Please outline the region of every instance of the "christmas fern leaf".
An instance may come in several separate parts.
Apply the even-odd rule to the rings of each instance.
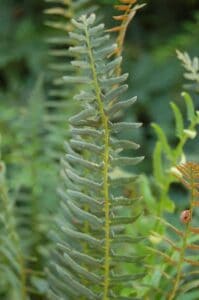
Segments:
[[[56,230],[52,235],[58,246],[52,257],[52,264],[48,272],[51,290],[48,295],[52,299],[101,299],[105,300],[134,299],[130,296],[125,298],[120,294],[121,288],[130,285],[134,280],[138,280],[142,275],[138,266],[138,256],[133,253],[124,254],[125,245],[135,243],[136,237],[126,235],[125,230],[126,224],[133,224],[139,216],[139,211],[132,215],[126,215],[124,209],[129,207],[136,199],[125,198],[122,194],[121,184],[127,180],[131,181],[135,180],[135,176],[128,176],[117,178],[113,175],[115,167],[119,164],[133,165],[139,163],[144,157],[133,158],[124,156],[125,150],[130,148],[135,149],[139,146],[129,140],[119,140],[117,133],[123,130],[130,130],[138,128],[141,124],[135,123],[116,122],[115,117],[117,111],[135,102],[135,98],[126,101],[121,99],[123,93],[127,88],[122,79],[120,85],[115,86],[114,72],[121,60],[115,59],[111,61],[106,57],[112,52],[116,45],[107,46],[104,42],[108,37],[104,38],[104,25],[95,25],[95,15],[91,14],[88,18],[84,15],[77,21],[73,19],[73,24],[76,28],[75,33],[70,34],[77,39],[77,45],[70,48],[71,52],[79,53],[78,63],[73,61],[75,65],[86,65],[78,78],[79,83],[85,83],[85,77],[87,82],[84,89],[74,98],[79,100],[83,108],[81,112],[70,119],[72,139],[66,145],[67,153],[62,162],[63,168],[62,176],[65,181],[66,189],[59,190],[62,200],[61,207],[62,219],[58,218],[58,227],[61,232],[60,236]],[[134,265],[135,273],[121,273],[121,264],[124,262]],[[77,77],[67,76],[65,81],[77,82]],[[115,186],[116,181],[121,183]]]

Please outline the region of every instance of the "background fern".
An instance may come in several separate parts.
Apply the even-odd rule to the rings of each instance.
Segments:
[[[44,157],[44,152],[43,135],[45,131],[43,119],[43,112],[44,110],[42,88],[42,78],[40,78],[37,83],[29,100],[29,105],[27,110],[23,110],[18,121],[15,125],[18,131],[18,135],[14,135],[15,143],[15,148],[13,152],[8,155],[8,176],[10,176],[10,165],[13,169],[11,180],[9,180],[9,197],[4,191],[4,206],[7,205],[9,214],[4,221],[10,219],[14,233],[16,240],[11,239],[12,245],[8,245],[13,247],[12,251],[16,248],[17,253],[12,254],[16,257],[11,259],[19,262],[18,256],[23,262],[24,267],[23,273],[27,281],[23,283],[24,288],[19,289],[15,297],[15,285],[22,285],[22,278],[16,278],[16,283],[13,278],[10,288],[2,289],[2,297],[6,297],[15,299],[28,299],[29,295],[39,294],[43,294],[46,288],[46,283],[44,279],[44,271],[45,257],[48,250],[48,242],[47,234],[49,227],[49,217],[50,213],[49,202],[53,208],[54,202],[54,198],[55,192],[52,185],[52,191],[49,187],[47,192],[45,178],[48,177],[48,184],[51,179],[49,169],[49,159]],[[5,265],[11,273],[12,267],[9,261],[5,261]],[[3,275],[5,282],[9,280],[10,276],[9,272]],[[26,144],[27,146],[22,155],[20,150],[22,144]],[[48,195],[48,203],[44,197],[44,193]],[[22,297],[22,289],[26,291]],[[10,289],[12,294],[7,295]],[[4,232],[3,236],[8,236]],[[30,131],[32,135],[30,139]],[[8,254],[11,249],[8,249]]]
[[[197,92],[199,92],[199,86],[198,88],[199,82],[199,59],[198,57],[194,57],[192,60],[189,55],[189,54],[185,52],[183,53],[178,50],[177,49],[177,54],[178,58],[182,61],[182,64],[184,68],[186,71],[186,73],[184,73],[184,77],[190,81],[194,82],[192,83],[194,84],[188,84],[184,86],[188,88],[193,90],[193,89]]]
[[[14,208],[14,203],[9,199],[8,190],[5,177],[6,168],[4,162],[0,160],[0,206],[1,210],[0,219],[0,267],[1,282],[0,285],[1,297],[4,297],[4,299],[22,299],[27,300],[28,294],[26,260],[24,256],[23,251],[20,240],[17,230],[17,225],[15,217]]]
[[[49,67],[50,72],[48,80],[49,88],[48,96],[49,100],[45,102],[46,110],[45,120],[46,122],[46,127],[48,134],[46,139],[48,146],[46,149],[47,153],[55,162],[59,162],[60,157],[63,153],[63,140],[68,138],[68,130],[66,130],[66,116],[70,116],[77,109],[77,105],[71,105],[71,99],[73,98],[75,91],[74,87],[66,83],[63,79],[64,74],[71,74],[78,73],[78,70],[75,70],[74,66],[70,64],[71,54],[68,50],[69,46],[74,45],[74,41],[67,33],[73,29],[73,24],[71,23],[71,19],[79,16],[84,12],[92,11],[96,9],[96,6],[89,5],[90,0],[84,1],[79,0],[75,1],[51,1],[47,0],[46,2],[51,6],[44,11],[48,16],[48,20],[44,23],[51,28],[50,36],[47,40],[49,47],[49,54],[50,58]]]

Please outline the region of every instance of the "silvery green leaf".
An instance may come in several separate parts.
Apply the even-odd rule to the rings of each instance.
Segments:
[[[123,86],[116,87],[107,92],[104,96],[105,101],[107,102],[113,100],[124,93],[128,88],[128,85],[121,85]]]

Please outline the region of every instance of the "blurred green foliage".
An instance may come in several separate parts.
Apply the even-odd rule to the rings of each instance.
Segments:
[[[7,176],[9,180],[10,192],[18,207],[21,207],[19,194],[25,197],[31,196],[34,201],[34,207],[30,207],[31,213],[30,222],[27,227],[39,232],[38,239],[44,239],[43,247],[34,248],[38,241],[28,240],[24,248],[34,256],[39,254],[39,264],[43,267],[43,256],[46,260],[45,247],[49,246],[45,238],[48,228],[49,218],[42,220],[42,213],[47,211],[50,217],[57,207],[56,188],[59,180],[57,169],[52,166],[46,154],[48,150],[44,138],[46,131],[43,115],[47,96],[49,72],[48,68],[49,58],[47,54],[48,47],[46,42],[50,29],[44,26],[45,17],[43,11],[46,7],[46,2],[39,0],[0,0],[0,132],[3,138],[2,149],[2,155],[7,167]],[[169,103],[173,100],[184,113],[185,109],[184,104],[180,96],[181,88],[184,82],[182,75],[182,68],[176,58],[175,50],[188,51],[191,56],[198,54],[199,19],[199,0],[148,0],[146,7],[139,11],[128,29],[124,53],[124,71],[129,72],[129,95],[137,95],[139,100],[136,106],[125,114],[124,118],[143,122],[143,127],[139,136],[135,137],[142,146],[141,151],[146,158],[138,170],[148,174],[152,174],[152,155],[156,138],[150,123],[155,122],[160,124],[168,138],[169,142],[173,147],[177,144],[173,133],[174,129],[174,122]],[[100,0],[96,3],[100,6],[100,11],[108,27],[112,27],[114,23],[112,16],[116,13],[112,5],[118,2],[114,0]],[[197,160],[199,141],[195,139],[186,146],[186,152],[188,159]],[[141,183],[147,191],[148,200],[154,201],[152,194],[144,174]],[[171,190],[172,198],[178,202],[182,194],[175,187]],[[41,286],[41,290],[46,288],[42,283],[42,277],[39,281],[33,277],[33,285]],[[21,237],[24,238],[23,223],[19,224]],[[199,104],[195,103],[196,109],[199,110]],[[180,206],[184,207],[181,201]],[[44,74],[44,84],[42,78]]]

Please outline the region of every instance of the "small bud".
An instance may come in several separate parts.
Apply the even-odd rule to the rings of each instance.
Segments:
[[[182,153],[181,158],[179,164],[185,164],[186,162],[186,157],[184,153]]]
[[[86,21],[87,20],[87,16],[84,14],[82,14],[80,18],[81,21]]]
[[[87,19],[87,23],[90,25],[91,23],[91,25],[95,22],[96,16],[93,12]]]
[[[182,178],[183,176],[181,172],[175,167],[171,167],[170,172],[171,174],[179,178],[179,177]]]
[[[190,139],[194,139],[196,137],[197,133],[195,130],[191,130],[185,129],[183,131]]]
[[[192,217],[191,215],[191,211],[189,210],[185,210],[181,213],[180,218],[181,222],[184,224],[186,224],[190,222]]]
[[[159,244],[162,240],[163,239],[159,236],[153,235],[153,234],[149,236],[149,240],[154,244]]]

